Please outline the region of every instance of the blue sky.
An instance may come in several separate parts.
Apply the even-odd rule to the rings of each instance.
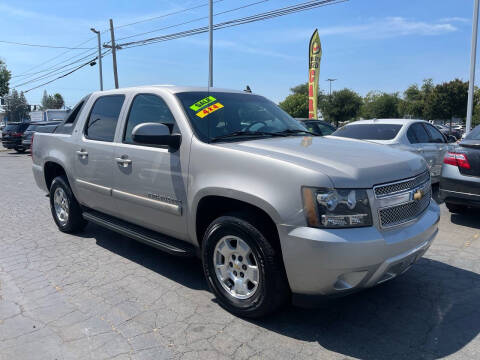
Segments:
[[[264,95],[275,101],[279,101],[289,94],[289,88],[307,80],[307,54],[309,37],[315,28],[319,29],[323,50],[320,74],[320,88],[327,91],[326,78],[338,78],[332,89],[350,88],[363,95],[372,90],[391,92],[402,91],[412,83],[420,83],[425,78],[433,78],[435,82],[447,81],[457,77],[466,80],[468,76],[473,0],[352,0],[342,3],[270,20],[217,31],[214,34],[214,86],[241,89],[247,84],[256,92]],[[96,47],[96,39],[89,29],[93,26],[103,30],[108,28],[108,19],[112,17],[116,26],[207,3],[207,0],[158,0],[116,1],[22,0],[10,1],[0,0],[0,40],[64,46],[73,46],[90,39],[83,47]],[[187,38],[118,51],[119,82],[121,87],[150,84],[206,85],[208,76],[208,34],[202,34]],[[14,75],[43,70],[87,50],[71,51],[40,67],[34,67],[65,52],[61,49],[49,49],[0,44],[0,55]],[[99,88],[97,66],[87,66],[74,74],[28,93],[27,98],[31,104],[39,103],[44,89],[50,93],[59,92],[64,95],[67,105],[74,105],[82,96]],[[117,29],[116,39],[208,15],[208,7],[202,7],[192,11]],[[269,0],[244,9],[215,17],[215,23],[298,3],[306,0]],[[215,13],[260,1],[256,0],[224,0],[215,4]],[[104,85],[106,89],[114,88],[111,55],[104,58]],[[158,36],[206,25],[207,19],[145,36]],[[48,80],[17,87],[22,91]],[[11,85],[22,83],[20,78],[12,78]],[[128,40],[143,39],[143,35]],[[106,32],[101,40],[108,40]]]

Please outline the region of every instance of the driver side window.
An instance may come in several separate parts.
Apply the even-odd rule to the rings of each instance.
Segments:
[[[132,138],[132,131],[138,124],[145,123],[161,123],[168,126],[172,134],[176,124],[173,115],[164,100],[157,95],[149,94],[138,94],[134,99],[130,108],[124,133],[123,139],[123,143],[131,144],[135,144]]]

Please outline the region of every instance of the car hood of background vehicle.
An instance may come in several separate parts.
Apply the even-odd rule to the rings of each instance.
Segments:
[[[293,136],[284,138],[273,138],[253,140],[221,144],[221,146],[269,157],[288,162],[307,168],[319,171],[330,177],[335,187],[340,188],[370,188],[374,185],[403,179],[417,175],[426,170],[426,164],[423,158],[410,152],[395,149],[389,146],[374,144],[358,140],[333,137],[310,137]]]

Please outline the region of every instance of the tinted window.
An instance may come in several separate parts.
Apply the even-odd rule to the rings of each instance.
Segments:
[[[251,132],[274,133],[289,130],[301,131],[299,135],[293,132],[292,136],[305,136],[305,127],[282,110],[277,105],[263,97],[256,95],[244,93],[212,92],[186,92],[176,94],[183,106],[198,137],[204,141],[209,141],[217,137],[226,136],[238,132]]]
[[[345,126],[335,131],[332,135],[350,138],[368,140],[390,140],[395,138],[402,126],[397,124],[354,124]]]
[[[33,131],[38,130],[36,129],[40,126],[38,125],[29,125],[27,129],[25,130],[28,131]]]
[[[4,129],[4,131],[10,131],[15,132],[20,130],[20,124],[7,124]]]
[[[308,131],[309,131],[315,134],[319,135],[323,135],[323,134],[317,125],[313,122],[306,122],[302,123],[304,124]]]
[[[171,132],[172,132],[175,121],[173,116],[163,99],[158,96],[150,94],[140,94],[135,97],[131,106],[127,121],[126,127],[123,138],[125,143],[134,143],[132,139],[132,131],[135,126],[142,123],[152,122],[153,123],[161,123],[169,126]]]
[[[407,136],[411,144],[420,143],[428,143],[430,140],[429,136],[425,129],[421,123],[414,123],[414,124],[410,126],[409,130],[407,132]]]
[[[55,132],[58,133],[67,134],[71,134],[79,117],[79,115],[85,104],[90,95],[88,95],[81,100],[72,110],[69,114],[65,121],[58,126]]]
[[[317,125],[321,131],[323,136],[331,135],[332,133],[336,131],[336,129],[332,126],[319,122]]]
[[[444,143],[445,141],[444,137],[437,129],[432,126],[428,124],[424,124],[426,129],[429,134],[430,138],[430,142],[437,143]]]
[[[113,142],[117,122],[124,100],[124,95],[113,95],[111,96],[105,96],[97,99],[92,109],[85,128],[85,135],[88,139]]]
[[[476,127],[466,136],[465,140],[480,140],[480,125]]]

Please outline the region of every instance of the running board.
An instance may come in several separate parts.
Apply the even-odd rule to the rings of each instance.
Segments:
[[[88,221],[143,243],[173,255],[190,257],[196,255],[196,250],[194,246],[185,242],[141,227],[93,210],[83,211],[83,218]]]

